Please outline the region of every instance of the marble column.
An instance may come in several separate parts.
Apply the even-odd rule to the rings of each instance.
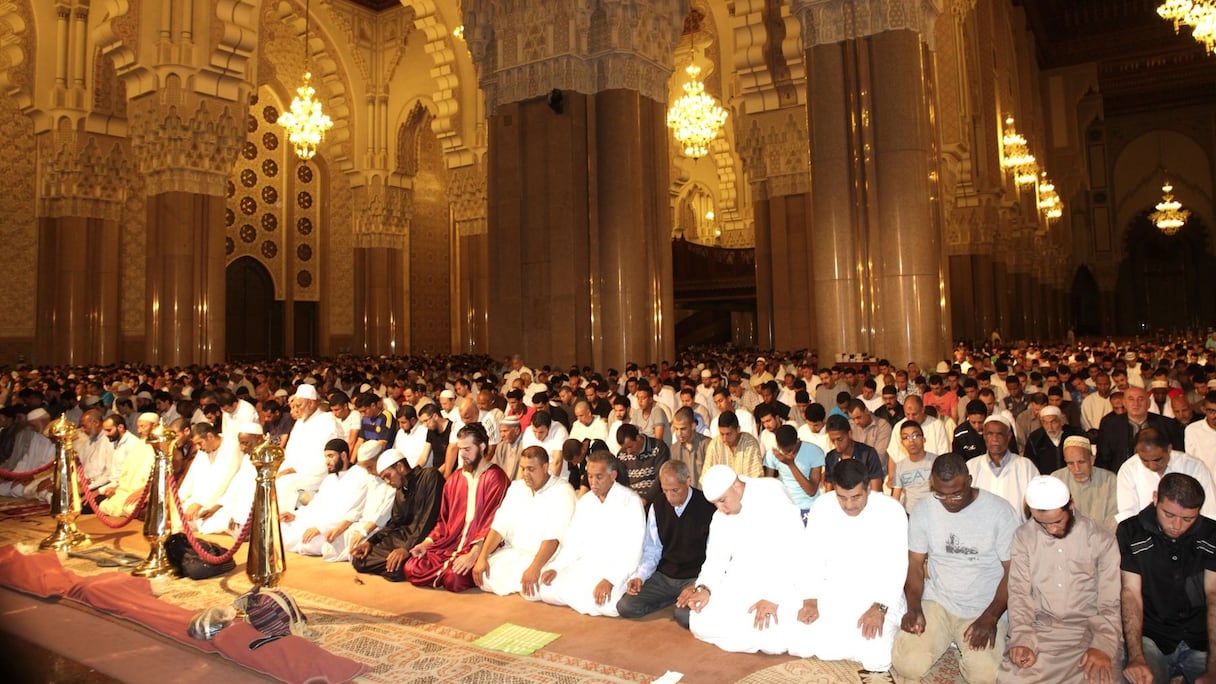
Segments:
[[[753,208],[755,243],[757,322],[756,332],[758,348],[776,348],[776,330],[780,324],[775,313],[775,305],[773,251],[771,234],[774,230],[771,220],[769,200],[766,195],[763,183],[755,183],[753,187]]]
[[[852,21],[853,3],[815,0],[794,3],[802,23],[808,78],[808,115],[811,133],[813,274],[815,295],[816,327],[820,358],[830,363],[840,353],[872,352],[899,362],[916,361],[923,364],[944,356],[950,348],[950,324],[944,312],[946,278],[940,213],[934,203],[938,166],[932,118],[932,57],[923,37],[931,34],[934,16],[912,13],[903,17],[909,23],[887,23],[899,18],[866,1],[875,13],[868,22]]]
[[[404,315],[407,290],[402,284],[406,283],[404,250],[400,247],[375,246],[354,248],[355,286],[354,294],[356,343],[361,354],[375,356],[408,353]],[[423,292],[415,296],[426,296]]]
[[[150,196],[147,200],[146,332],[145,349],[147,362],[170,366],[219,363],[225,359],[225,256],[224,237],[225,201],[222,196],[179,191],[169,191]]]
[[[39,218],[37,320],[34,362],[40,364],[108,364],[119,360],[120,320],[119,228],[116,221],[94,218],[72,217],[48,218]]]

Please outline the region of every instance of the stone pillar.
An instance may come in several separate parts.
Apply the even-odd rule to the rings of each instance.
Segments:
[[[457,284],[458,297],[454,330],[453,349],[471,353],[487,353],[489,349],[488,318],[490,295],[490,255],[487,228],[487,198],[486,169],[482,164],[476,163],[449,170],[448,200],[452,208],[452,219],[456,236],[455,272],[453,278]]]
[[[179,80],[172,76],[162,88],[129,101],[131,146],[147,188],[147,227],[145,359],[148,363],[172,365],[220,363],[225,357],[225,248],[224,244],[226,183],[245,137],[245,91],[231,101],[185,90]]]
[[[412,188],[386,185],[378,176],[369,184],[355,188],[355,238],[354,263],[355,347],[359,353],[373,356],[410,353],[410,322],[408,300],[409,296],[427,296],[410,285],[409,248],[409,227],[412,214]]]
[[[806,52],[808,117],[810,126],[813,209],[811,228],[816,321],[820,358],[830,362],[840,353],[870,352],[889,357],[895,362],[916,361],[923,364],[946,355],[950,346],[950,325],[943,310],[946,284],[940,212],[931,199],[940,195],[934,180],[939,174],[932,110],[932,41],[937,13],[934,4],[917,0],[795,0],[791,8],[802,24],[803,45]]]
[[[810,236],[811,214],[808,134],[804,107],[789,107],[750,115],[740,128],[744,131],[740,153],[752,184],[755,213],[758,346],[762,348],[794,349],[815,347],[814,303],[812,277],[812,260],[815,250]]]
[[[473,0],[464,4],[465,36],[479,73],[489,115],[487,246],[491,265],[487,320],[488,350],[495,355],[519,352],[535,362],[621,367],[626,361],[655,362],[674,356],[669,207],[667,199],[669,145],[664,120],[673,49],[685,16],[679,1],[667,0],[639,5],[607,0],[592,14],[568,0],[550,4],[545,12],[523,12],[525,8]]]
[[[132,170],[124,140],[107,135],[47,130],[38,135],[38,273],[34,362],[50,364],[108,364],[119,360],[121,287],[119,222]]]

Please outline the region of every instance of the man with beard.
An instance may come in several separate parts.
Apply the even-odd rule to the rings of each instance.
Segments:
[[[301,384],[296,391],[292,400],[299,411],[284,451],[284,459],[277,472],[276,491],[280,511],[293,511],[302,497],[307,498],[314,494],[327,474],[323,447],[332,439],[347,439],[336,418],[330,413],[318,410],[318,395],[314,386],[310,384]]]
[[[27,414],[25,429],[30,433],[23,452],[19,454],[19,459],[13,468],[13,472],[24,473],[38,469],[53,461],[56,456],[54,444],[43,433],[51,419],[47,411],[41,408],[35,408]],[[37,484],[34,475],[23,475],[14,479],[0,480],[0,496],[18,497],[34,497]]]
[[[998,682],[1038,681],[1082,684],[1121,681],[1117,674],[1121,669],[1119,650],[1121,640],[1119,571],[1120,557],[1114,535],[1096,521],[1076,513],[1066,484],[1051,476],[1037,476],[1027,486],[1025,501],[1032,517],[1015,532],[1011,553],[1008,585],[1009,647],[997,677]]]
[[[1132,684],[1148,684],[1172,681],[1171,677],[1181,675],[1187,682],[1210,681],[1213,671],[1211,656],[1216,650],[1216,631],[1210,627],[1216,596],[1216,523],[1199,512],[1211,495],[1193,477],[1180,473],[1170,473],[1161,479],[1153,504],[1121,523],[1116,533],[1121,556],[1123,634],[1126,640],[1127,660],[1124,675]]]
[[[381,479],[394,493],[391,516],[384,527],[356,545],[351,552],[351,564],[357,572],[382,575],[390,581],[399,582],[405,579],[403,570],[410,550],[420,543],[434,526],[439,514],[443,481],[438,471],[430,467],[419,467],[423,456],[419,451],[408,455],[393,448],[381,453],[375,465]]]
[[[1051,474],[1066,484],[1070,492],[1075,511],[1098,522],[1113,533],[1117,524],[1116,517],[1117,511],[1116,474],[1095,466],[1091,443],[1085,436],[1073,436],[1065,439],[1063,449],[1065,466]]]
[[[108,484],[112,477],[113,443],[103,435],[101,409],[94,407],[85,410],[80,419],[80,430],[76,436],[74,447],[80,459],[84,477],[90,490],[96,490]]]
[[[523,450],[519,470],[523,478],[511,484],[497,512],[473,570],[473,580],[482,590],[504,596],[520,592],[527,600],[539,600],[538,588],[542,571],[553,556],[570,523],[575,505],[574,491],[568,482],[548,474],[549,456],[541,447],[531,446]]]
[[[1040,473],[1051,473],[1063,467],[1063,443],[1069,437],[1082,435],[1081,430],[1064,422],[1063,412],[1055,406],[1046,406],[1039,413],[1041,427],[1030,433],[1026,441],[1023,455],[1034,463]]]
[[[441,509],[436,525],[426,538],[411,548],[404,569],[405,578],[416,586],[440,587],[456,593],[474,587],[472,572],[495,513],[502,501],[511,480],[502,469],[485,458],[489,445],[489,437],[481,423],[462,426],[457,435],[458,456],[462,465],[444,484]]]
[[[284,549],[304,555],[321,555],[324,545],[339,540],[347,528],[359,519],[367,495],[369,474],[363,467],[352,467],[346,440],[337,437],[326,444],[323,452],[328,473],[309,503],[295,511],[280,512]]]
[[[540,577],[539,597],[546,603],[569,607],[585,615],[617,617],[617,602],[625,592],[627,581],[640,560],[645,530],[644,509],[638,495],[627,486],[616,482],[620,464],[608,451],[595,451],[587,456],[586,470],[589,492],[578,500],[562,545]]]
[[[123,517],[131,515],[148,485],[155,459],[155,451],[145,440],[160,419],[159,415],[154,413],[144,413],[137,416],[137,434],[128,449],[115,483],[103,491],[109,497],[98,506],[102,514],[114,517]]]

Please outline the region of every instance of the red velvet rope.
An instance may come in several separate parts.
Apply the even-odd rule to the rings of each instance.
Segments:
[[[253,514],[252,508],[239,537],[234,546],[221,556],[212,555],[200,546],[188,522],[179,497],[173,496],[174,502],[182,524],[183,531],[192,549],[206,562],[213,565],[220,565],[232,559],[237,551],[248,539],[252,524]],[[171,472],[168,475],[170,487],[175,491],[178,489]]]
[[[155,472],[155,466],[150,473],[148,481],[142,491],[140,499],[130,515],[123,518],[110,518],[101,512],[99,503],[96,499],[94,494],[89,488],[83,472],[83,466],[77,457],[76,462],[76,470],[80,486],[86,499],[98,520],[108,527],[115,528],[120,528],[125,526],[137,517],[143,511],[149,496],[151,480]]]
[[[23,472],[19,472],[0,470],[0,479],[4,479],[13,480],[21,478],[32,477],[47,471],[54,467],[56,461],[52,460],[46,464],[33,470]]]

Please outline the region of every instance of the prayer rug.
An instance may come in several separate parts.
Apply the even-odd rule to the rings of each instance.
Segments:
[[[509,623],[505,623],[473,642],[474,645],[515,655],[530,655],[560,637],[559,634],[532,629]]]
[[[790,661],[772,666],[751,674],[740,680],[738,684],[876,684],[897,681],[889,676],[868,674],[863,678],[860,664],[853,661],[825,661],[813,658]],[[957,650],[952,647],[938,662],[920,682],[927,684],[952,684],[963,681],[959,668]]]

